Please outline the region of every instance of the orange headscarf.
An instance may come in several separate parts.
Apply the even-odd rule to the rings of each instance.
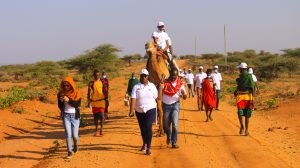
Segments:
[[[73,79],[74,78],[67,76],[69,77],[65,77],[62,81],[60,85],[60,89],[59,93],[61,96],[61,94],[65,95],[71,99],[77,101],[75,100],[79,100],[81,98],[79,93],[76,87],[76,85]],[[70,91],[66,91],[63,86],[64,81],[65,82],[68,82],[70,85],[72,89]]]

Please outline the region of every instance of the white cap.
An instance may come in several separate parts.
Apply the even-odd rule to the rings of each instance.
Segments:
[[[253,69],[251,68],[249,68],[248,71],[249,74],[253,74]]]
[[[160,21],[159,21],[157,26],[164,26],[165,25],[164,22]]]
[[[216,66],[215,64],[214,69],[218,69],[219,68],[217,64]]]
[[[182,69],[179,69],[179,72],[182,72]]]
[[[191,69],[188,69],[188,71],[191,71]]]
[[[199,69],[203,69],[203,66],[199,66]]]
[[[140,76],[142,74],[149,75],[149,73],[147,69],[142,69],[140,73]]]
[[[237,68],[246,69],[247,68],[247,64],[245,62],[241,62],[237,67]]]
[[[158,38],[159,37],[159,33],[157,32],[153,32],[152,35],[152,37],[154,37]]]

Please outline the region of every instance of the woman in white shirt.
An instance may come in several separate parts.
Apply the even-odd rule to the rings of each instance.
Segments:
[[[140,150],[141,151],[145,151],[146,156],[147,155],[151,155],[151,151],[152,131],[152,124],[155,120],[156,114],[156,100],[158,96],[158,92],[154,84],[148,81],[149,73],[146,69],[142,69],[140,73],[140,82],[133,87],[131,95],[131,100],[129,116],[131,117],[134,116],[134,110],[138,121],[143,141],[143,144]]]

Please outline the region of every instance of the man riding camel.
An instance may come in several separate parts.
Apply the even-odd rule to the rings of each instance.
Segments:
[[[153,32],[152,37],[154,41],[157,45],[158,49],[158,55],[160,55],[165,59],[167,60],[167,63],[169,67],[169,69],[177,69],[177,72],[179,69],[172,55],[173,53],[172,45],[171,40],[169,36],[165,31],[165,27],[164,23],[160,21],[157,26],[158,30],[155,32]]]

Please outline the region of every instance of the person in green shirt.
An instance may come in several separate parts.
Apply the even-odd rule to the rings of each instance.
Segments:
[[[127,90],[126,93],[129,97],[129,101],[130,99],[132,90],[135,84],[136,86],[136,84],[140,82],[139,81],[135,76],[135,72],[132,72],[131,78],[129,79],[128,84]]]

